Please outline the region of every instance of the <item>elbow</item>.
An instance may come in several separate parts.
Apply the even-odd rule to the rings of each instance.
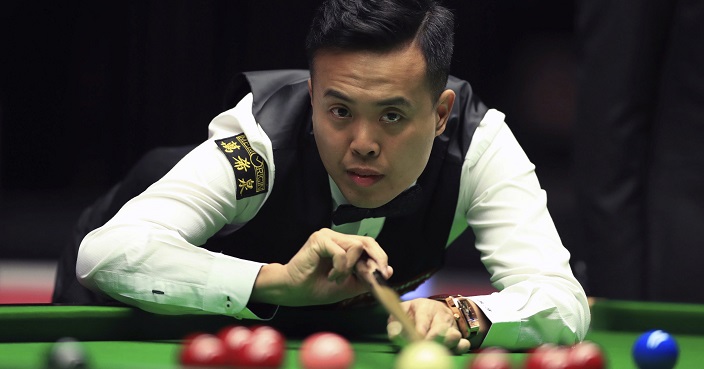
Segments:
[[[571,318],[567,320],[574,335],[574,342],[580,342],[584,340],[589,330],[591,322],[591,313],[588,299],[581,285],[578,284],[573,291],[574,299],[574,303],[571,305],[569,314]]]
[[[580,316],[579,328],[577,331],[577,336],[579,341],[584,340],[588,332],[591,325],[591,311],[590,306],[585,295],[584,298],[580,300],[581,309],[582,313]]]
[[[551,342],[563,345],[572,345],[583,341],[589,330],[591,318],[590,311],[588,305],[582,303],[582,299],[578,297],[573,305],[564,306],[560,311],[561,318],[555,321],[556,325],[545,331],[544,342]]]
[[[106,255],[108,254],[100,244],[100,239],[95,237],[96,230],[86,236],[82,241],[79,247],[77,255],[75,272],[78,282],[85,287],[94,291],[99,291],[95,277],[96,273],[100,270],[102,265],[104,264]]]
[[[586,294],[580,284],[575,282],[565,289],[561,290],[564,292],[553,297],[558,297],[559,301],[555,301],[556,306],[561,306],[556,310],[559,314],[562,326],[557,337],[557,342],[561,344],[575,344],[584,340],[589,330],[591,322],[591,315],[590,308]]]

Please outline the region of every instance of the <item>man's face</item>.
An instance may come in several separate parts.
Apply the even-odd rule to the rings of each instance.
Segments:
[[[319,152],[327,171],[348,201],[354,205],[368,208],[380,206],[388,202],[407,188],[420,176],[428,161],[434,138],[443,132],[447,118],[454,102],[454,93],[450,90],[444,91],[439,100],[432,97],[426,79],[426,63],[420,51],[414,43],[406,47],[383,53],[363,51],[321,51],[314,58],[314,75],[309,83],[313,113],[313,128]]]

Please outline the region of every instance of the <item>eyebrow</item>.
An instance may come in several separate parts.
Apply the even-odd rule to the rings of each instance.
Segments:
[[[404,106],[409,108],[413,106],[411,102],[407,99],[401,96],[399,96],[377,101],[376,104],[378,106]],[[345,102],[352,103],[354,102],[350,97],[339,91],[332,89],[327,89],[324,94],[324,97],[331,97],[336,98]]]

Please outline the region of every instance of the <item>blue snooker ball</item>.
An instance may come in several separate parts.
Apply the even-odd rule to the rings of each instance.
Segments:
[[[632,351],[635,362],[640,369],[672,369],[675,365],[677,361],[679,353],[678,345],[673,337],[668,333],[662,330],[651,330],[641,335],[635,342]]]

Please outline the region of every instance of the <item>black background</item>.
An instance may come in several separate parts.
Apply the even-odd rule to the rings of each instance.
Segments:
[[[303,46],[306,30],[319,1],[184,1],[4,1],[0,7],[0,228],[0,259],[56,259],[80,210],[122,177],[131,165],[151,147],[196,143],[206,138],[208,122],[223,109],[223,95],[230,78],[239,71],[287,68],[306,68]],[[509,1],[483,0],[456,0],[444,2],[457,14],[456,45],[452,74],[470,81],[485,103],[506,113],[508,123],[536,165],[538,174],[549,195],[549,206],[564,241],[573,254],[580,255],[569,170],[575,89],[576,56],[573,35],[574,2],[563,0]],[[460,263],[472,254],[464,249],[450,263]]]

